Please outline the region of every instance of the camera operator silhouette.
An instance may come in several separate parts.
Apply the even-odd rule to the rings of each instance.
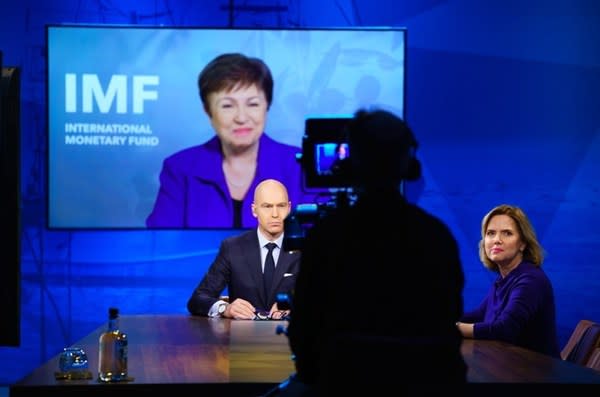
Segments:
[[[359,109],[347,125],[351,179],[356,199],[352,205],[332,211],[317,220],[306,233],[298,276],[292,298],[292,312],[286,332],[293,355],[296,372],[272,392],[281,396],[321,396],[394,391],[394,395],[420,395],[433,391],[461,391],[466,381],[467,368],[460,352],[461,336],[455,325],[463,312],[463,298],[464,276],[456,241],[448,227],[438,218],[406,200],[400,188],[403,181],[421,179],[421,166],[416,156],[417,142],[410,128],[402,119],[387,111]]]

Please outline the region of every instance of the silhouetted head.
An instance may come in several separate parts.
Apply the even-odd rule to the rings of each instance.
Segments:
[[[355,187],[362,189],[398,188],[402,180],[415,180],[421,177],[420,163],[414,155],[418,144],[411,130],[403,119],[385,110],[368,110],[360,109],[355,113],[354,118],[347,124],[350,152],[351,168]]]

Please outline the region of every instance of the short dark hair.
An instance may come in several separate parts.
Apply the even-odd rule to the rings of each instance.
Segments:
[[[199,74],[198,81],[199,94],[201,98],[205,111],[210,114],[210,110],[208,104],[208,96],[212,93],[224,90],[229,91],[239,86],[244,87],[255,85],[264,92],[267,102],[267,109],[269,109],[272,101],[274,83],[270,69],[261,59],[253,57],[249,57],[240,53],[225,53],[218,56],[208,63]]]

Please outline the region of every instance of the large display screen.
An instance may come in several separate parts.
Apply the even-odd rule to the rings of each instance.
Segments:
[[[152,211],[159,188],[159,177],[165,158],[186,148],[202,144],[216,135],[201,102],[197,84],[200,71],[219,54],[235,52],[262,59],[271,70],[274,82],[273,98],[264,133],[278,142],[297,147],[300,154],[306,119],[311,117],[349,115],[362,107],[381,107],[404,117],[406,32],[403,28],[317,28],[272,29],[88,25],[50,25],[46,27],[47,53],[48,179],[48,227],[52,229],[112,229],[147,228],[146,220]],[[222,223],[202,225],[208,228],[221,228]],[[213,172],[222,173],[220,164]]]

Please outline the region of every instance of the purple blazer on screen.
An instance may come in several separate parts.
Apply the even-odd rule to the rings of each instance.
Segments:
[[[219,139],[216,135],[204,144],[184,149],[168,157],[164,160],[160,176],[160,186],[153,210],[146,219],[146,227],[152,228],[233,228],[233,203],[228,190],[222,167],[222,156]],[[255,188],[260,181],[273,177],[286,185],[293,209],[297,204],[314,202],[315,193],[304,192],[301,166],[296,159],[296,154],[302,152],[300,148],[278,142],[263,133],[260,139],[256,173],[254,179],[242,204],[241,228],[254,228],[257,223],[251,212],[251,205]]]

